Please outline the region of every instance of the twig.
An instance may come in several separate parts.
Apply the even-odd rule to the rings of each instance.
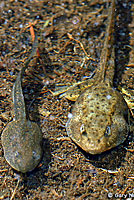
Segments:
[[[20,180],[19,178],[16,186],[10,199],[10,200],[14,200],[13,199],[16,193],[16,191],[19,185],[20,181]]]

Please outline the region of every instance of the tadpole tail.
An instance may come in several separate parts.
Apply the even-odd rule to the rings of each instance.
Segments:
[[[112,82],[114,74],[114,46],[113,48],[114,42],[114,34],[113,36],[114,28],[114,23],[115,7],[115,0],[112,0],[111,5],[111,7],[108,13],[108,21],[109,23],[107,27],[106,32],[105,38],[104,45],[103,49],[101,53],[100,64],[99,71],[101,80],[105,80],[104,81],[109,79],[109,82],[113,83]],[[110,70],[110,75],[106,76],[107,74],[107,70]],[[111,62],[107,62],[110,60],[111,60]]]
[[[26,118],[26,111],[24,98],[22,88],[22,80],[23,74],[25,70],[28,66],[31,60],[35,55],[37,50],[38,44],[38,39],[36,33],[35,35],[35,39],[33,44],[32,51],[30,55],[24,65],[25,66],[21,68],[20,72],[19,72],[15,82],[13,86],[13,98],[14,110],[15,120],[22,119],[20,120],[25,120]]]
[[[36,32],[35,35],[35,39],[32,47],[32,51],[28,58],[24,64],[24,68],[23,66],[21,70],[22,76],[25,70],[28,66],[31,60],[36,54],[38,46],[38,38]]]

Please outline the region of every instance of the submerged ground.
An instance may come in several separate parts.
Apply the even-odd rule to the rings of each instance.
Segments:
[[[99,66],[100,55],[103,44],[106,27],[108,22],[107,20],[108,6],[107,1],[101,0],[77,0],[60,1],[34,0],[21,1],[13,0],[0,1],[1,14],[0,19],[0,112],[0,123],[1,133],[8,122],[12,120],[12,98],[11,93],[13,84],[19,71],[23,65],[24,60],[30,55],[32,43],[29,28],[29,22],[33,23],[34,29],[37,33],[39,38],[39,47],[41,56],[40,60],[34,59],[26,73],[24,78],[23,85],[27,109],[31,120],[37,121],[40,125],[43,135],[43,149],[44,151],[42,160],[38,167],[33,171],[24,175],[13,170],[6,162],[3,153],[2,147],[0,142],[0,199],[30,199],[40,200],[51,199],[62,199],[66,200],[71,199],[85,200],[92,199],[108,199],[108,194],[111,199],[125,199],[125,195],[131,199],[132,194],[134,198],[134,157],[133,153],[134,144],[132,131],[129,135],[125,143],[114,149],[97,156],[91,156],[83,151],[70,140],[68,138],[65,127],[73,102],[66,99],[52,96],[52,91],[55,91],[57,84],[71,84],[92,75],[95,68]],[[134,44],[134,16],[133,18],[134,7],[129,0],[118,1],[116,5],[115,42],[115,61],[116,65],[114,81],[114,87],[120,85],[128,88],[132,97],[134,90],[134,52],[132,47]],[[92,57],[88,59],[86,53]],[[74,38],[70,39],[68,33]]]

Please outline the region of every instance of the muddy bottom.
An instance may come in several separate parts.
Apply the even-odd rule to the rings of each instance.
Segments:
[[[103,47],[104,38],[107,25],[107,17],[109,5],[107,1],[97,0],[86,1],[82,0],[74,1],[70,0],[54,1],[49,1],[45,0],[39,1],[35,0],[29,1],[5,0],[0,2],[1,13],[0,22],[0,86],[1,90],[0,95],[0,124],[1,132],[13,116],[12,107],[12,87],[18,73],[27,57],[30,55],[32,44],[30,29],[31,25],[38,35],[39,43],[40,58],[32,60],[23,80],[23,88],[26,104],[27,111],[31,120],[38,122],[41,128],[43,135],[43,156],[41,162],[34,171],[24,174],[19,173],[11,168],[5,160],[3,150],[0,141],[0,199],[5,200],[12,199],[20,200],[32,199],[37,200],[58,199],[70,200],[109,199],[125,199],[134,197],[134,154],[134,144],[133,131],[130,132],[126,142],[111,150],[95,156],[86,153],[80,148],[68,137],[65,127],[69,114],[74,103],[64,98],[60,98],[51,94],[60,86],[70,85],[93,75],[95,68],[99,66],[100,54]],[[129,1],[122,0],[116,3],[116,11],[115,15],[116,19],[115,28],[115,62],[116,64],[114,82],[114,88],[119,85],[129,89],[129,91],[133,96],[134,88],[134,81],[133,77],[134,73],[134,52],[132,48],[134,44],[134,19],[133,15],[134,5]],[[131,125],[134,119],[131,117]],[[131,110],[132,115],[134,110]]]

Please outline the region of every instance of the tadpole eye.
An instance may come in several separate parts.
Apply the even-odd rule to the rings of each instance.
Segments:
[[[88,135],[86,131],[84,131],[83,130],[82,135],[88,137]]]
[[[110,136],[111,132],[111,127],[109,126],[107,126],[105,131],[104,136],[106,137]]]

